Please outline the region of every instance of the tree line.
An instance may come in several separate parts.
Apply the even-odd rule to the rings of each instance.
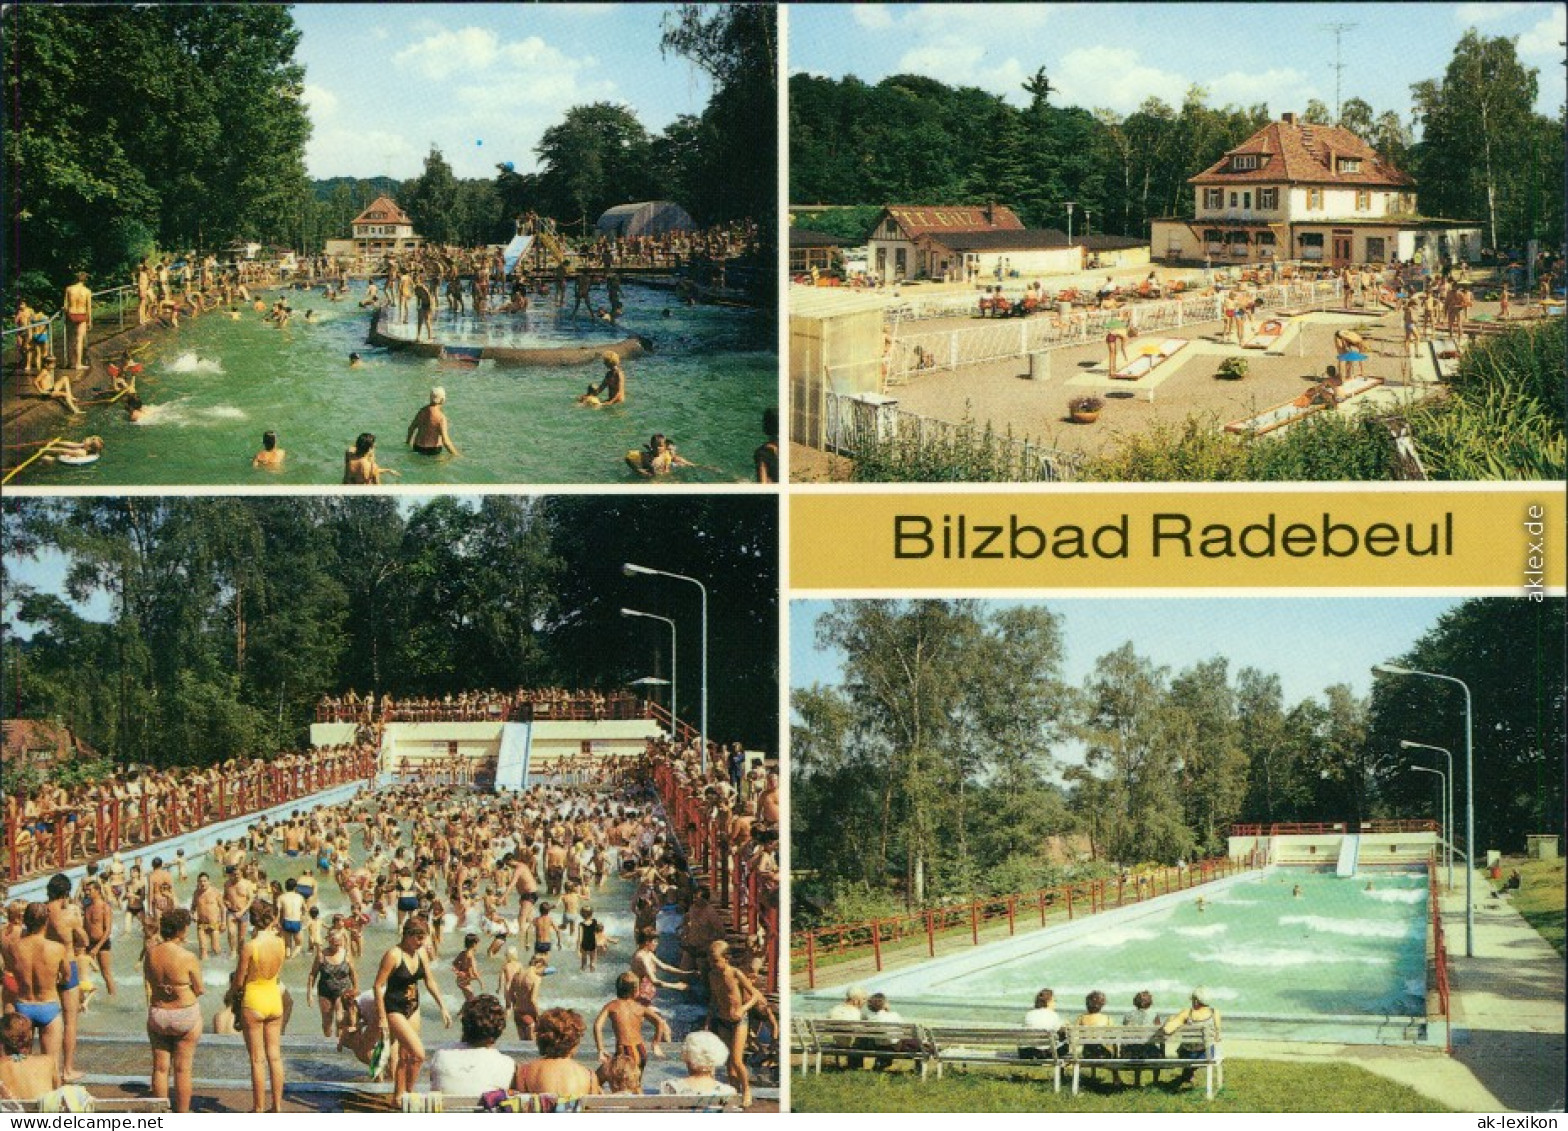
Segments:
[[[310,196],[302,158],[310,126],[302,98],[304,70],[293,58],[301,36],[287,7],[270,5],[17,5],[6,13],[4,261],[6,290],[57,302],[60,289],[78,269],[89,272],[95,282],[128,281],[132,265],[158,248],[217,248],[240,236],[287,243]]]
[[[1022,85],[1030,100],[1020,108],[973,86],[952,87],[927,77],[902,73],[870,85],[853,76],[835,79],[799,73],[790,77],[790,201],[796,205],[981,204],[992,201],[1013,207],[1029,227],[1067,228],[1067,201],[1076,203],[1075,229],[1147,239],[1154,217],[1193,217],[1196,199],[1187,181],[1272,120],[1266,105],[1213,107],[1203,86],[1190,87],[1178,108],[1151,96],[1132,114],[1054,104],[1049,76],[1041,67]],[[1512,39],[1483,37],[1472,30],[1460,37],[1444,76],[1414,84],[1408,109],[1376,108],[1357,96],[1343,102],[1338,115],[1314,98],[1301,112],[1302,121],[1345,127],[1418,181],[1423,215],[1484,221],[1488,246],[1517,246],[1534,237],[1554,248],[1563,238],[1564,119],[1535,113],[1539,72],[1520,63]],[[808,212],[809,226],[863,240],[869,227],[865,212]]]
[[[402,185],[383,177],[312,183],[305,176],[304,153],[311,126],[303,98],[304,68],[294,60],[301,36],[286,5],[20,5],[7,13],[4,152],[6,165],[4,281],[7,292],[52,306],[75,271],[87,271],[96,287],[131,281],[136,263],[151,254],[217,250],[240,238],[317,254],[329,238],[349,236],[349,221],[380,192],[391,190],[426,239],[474,245],[504,241],[513,234],[513,218],[531,209],[582,232],[609,206],[649,198],[675,199],[704,226],[745,218],[757,221],[771,242],[776,214],[776,14],[770,5],[677,5],[668,16],[660,48],[709,74],[715,90],[700,115],[683,115],[656,137],[624,105],[601,103],[572,107],[536,146],[537,174],[498,165],[494,178],[457,179],[436,146],[419,176]]]
[[[680,716],[696,725],[702,683],[696,588],[664,578],[622,577],[624,561],[695,577],[709,589],[710,736],[773,750],[777,734],[776,504],[771,498],[688,496],[678,501],[587,496],[487,496],[473,504],[444,496],[415,506],[382,496],[260,499],[164,497],[14,500],[3,511],[8,571],[3,653],[6,717],[60,719],[96,748],[123,762],[190,766],[299,745],[321,695],[349,690],[402,697],[536,685],[623,691],[635,678],[669,678],[669,632],[661,623],[621,617],[622,606],[668,616],[678,624]],[[66,562],[60,591],[28,585],[15,572],[18,560],[44,554]],[[108,603],[107,620],[86,615],[82,602]]]
[[[1175,672],[1148,659],[1131,641],[1099,658],[1081,685],[1064,679],[1063,617],[1039,607],[991,607],[972,600],[838,601],[815,625],[818,647],[843,654],[842,684],[798,688],[792,693],[791,816],[797,903],[805,916],[840,919],[899,905],[921,907],[980,894],[1031,891],[1078,872],[1223,854],[1234,822],[1351,821],[1383,817],[1438,818],[1431,777],[1408,769],[1424,761],[1399,747],[1403,739],[1450,748],[1463,775],[1463,710],[1458,696],[1437,680],[1379,677],[1369,697],[1337,684],[1296,703],[1286,701],[1278,673],[1233,665],[1220,654]],[[1563,825],[1563,600],[1483,599],[1458,606],[1393,663],[1465,679],[1475,698],[1477,846],[1519,851],[1528,832],[1557,830]],[[1091,858],[1081,865],[1063,844],[1082,846]]]

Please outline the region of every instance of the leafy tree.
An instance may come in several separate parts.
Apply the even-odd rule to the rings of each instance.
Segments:
[[[1562,136],[1559,132],[1549,151],[1533,152],[1537,71],[1520,63],[1513,40],[1502,37],[1485,38],[1472,28],[1461,37],[1443,77],[1416,83],[1412,88],[1416,116],[1424,131],[1416,153],[1424,209],[1431,214],[1460,217],[1484,214],[1490,247],[1540,234],[1526,229],[1531,162],[1547,159],[1557,168],[1558,193],[1561,197]]]
[[[647,198],[650,145],[648,135],[630,108],[604,102],[570,108],[561,123],[546,130],[535,150],[543,165],[538,181],[544,210],[567,224],[591,227],[601,213],[613,205]]]
[[[450,166],[445,160],[439,148],[433,145],[425,159],[422,174],[403,186],[398,202],[408,214],[416,231],[433,243],[446,244],[456,242],[459,230],[457,213],[458,184]]]

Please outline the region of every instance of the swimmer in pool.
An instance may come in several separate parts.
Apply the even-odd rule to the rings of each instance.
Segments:
[[[268,430],[263,434],[261,451],[257,453],[253,460],[253,468],[258,468],[270,470],[277,470],[281,468],[286,455],[285,450],[278,447],[278,438],[276,432],[272,430]]]
[[[361,355],[356,352],[351,352],[349,356],[348,368],[362,368],[364,364]]]
[[[123,401],[128,415],[128,420],[133,423],[141,421],[146,416],[146,406],[135,393],[126,396]]]
[[[602,403],[597,396],[598,386],[590,384],[587,388],[584,394],[579,395],[576,399],[578,404],[590,407],[599,407]]]
[[[417,453],[423,455],[440,455],[444,450],[455,456],[459,454],[449,435],[448,424],[443,408],[446,397],[444,387],[437,386],[431,389],[428,404],[418,412],[409,427],[405,442]]]
[[[649,444],[642,449],[639,465],[634,467],[638,474],[648,477],[670,473],[677,467],[686,467],[695,466],[689,461],[678,455],[672,442],[663,434],[654,434],[650,439]]]
[[[92,435],[80,443],[69,441],[59,441],[49,447],[49,455],[56,458],[63,456],[73,459],[80,459],[100,455],[106,445],[100,436]]]

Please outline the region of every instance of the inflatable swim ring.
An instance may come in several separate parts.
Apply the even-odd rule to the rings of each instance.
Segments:
[[[85,454],[81,455],[61,454],[55,456],[56,462],[71,466],[87,466],[95,463],[100,459],[100,454]]]

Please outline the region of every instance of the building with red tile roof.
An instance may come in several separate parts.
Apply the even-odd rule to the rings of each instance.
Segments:
[[[1335,266],[1417,259],[1478,258],[1481,247],[1481,223],[1420,216],[1414,180],[1353,133],[1340,127],[1302,122],[1291,112],[1269,123],[1190,180],[1195,195],[1193,219],[1166,217],[1151,222],[1152,254],[1165,261],[1254,262],[1269,260],[1291,260]]]
[[[326,254],[333,257],[348,256],[377,257],[392,253],[404,254],[418,249],[423,240],[416,233],[411,219],[396,202],[386,195],[378,197],[351,221],[351,239],[326,240]]]

